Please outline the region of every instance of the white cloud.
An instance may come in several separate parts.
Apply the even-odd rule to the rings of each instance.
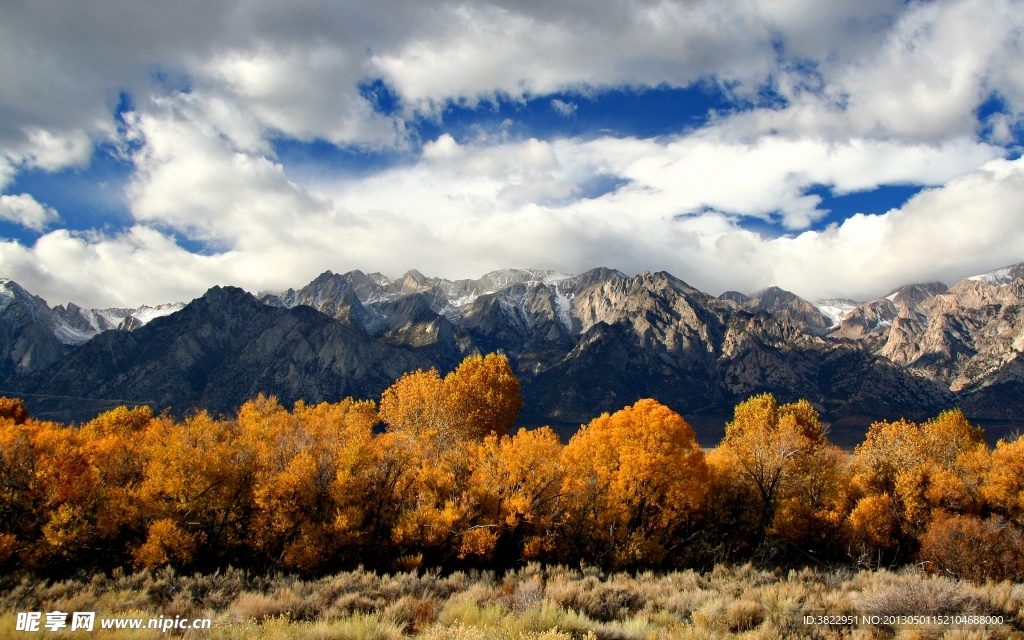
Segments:
[[[1024,15],[1019,2],[1008,0],[954,0],[908,4],[908,9],[885,33],[885,39],[876,46],[851,51],[849,55],[821,59],[814,69],[818,75],[810,81],[822,85],[811,91],[804,86],[808,79],[803,69],[782,70],[777,87],[791,102],[782,110],[759,109],[733,120],[731,127],[754,134],[770,130],[797,135],[816,134],[839,140],[852,136],[937,142],[950,137],[973,136],[979,127],[975,111],[993,92],[1003,97],[1017,118],[1024,112],[1024,73],[1020,69]]]
[[[1016,4],[1009,0],[970,0],[908,5],[896,0],[821,3],[805,0],[771,2],[646,0],[558,3],[557,7],[529,2],[418,3],[390,2],[327,5],[309,0],[280,5],[257,0],[204,3],[200,6],[93,3],[68,7],[43,1],[0,8],[0,56],[17,62],[0,70],[0,151],[28,142],[25,131],[85,132],[96,140],[113,134],[112,108],[125,90],[143,110],[150,99],[186,87],[226,135],[264,136],[278,133],[305,140],[320,138],[338,143],[376,146],[402,143],[402,121],[374,112],[356,87],[361,80],[383,75],[409,108],[432,112],[449,101],[468,104],[499,94],[514,98],[559,90],[688,85],[709,78],[723,82],[739,95],[749,96],[772,77],[794,84],[787,66],[794,58],[815,64],[833,95],[849,95],[863,133],[874,121],[885,130],[932,131],[970,121],[970,108],[962,108],[982,86],[1008,95],[1018,112],[1024,79],[1012,61],[1020,46],[1012,35],[1021,27]],[[820,108],[799,118],[813,128]],[[786,56],[780,68],[776,47],[781,42]],[[908,100],[907,87],[914,89],[906,110],[893,109]],[[51,19],[59,9],[63,20]]]
[[[0,219],[15,223],[40,232],[44,227],[60,219],[56,211],[39,203],[30,194],[21,194],[19,195],[0,195]]]
[[[63,135],[40,129],[31,129],[26,132],[28,143],[23,154],[23,161],[27,166],[52,171],[74,166],[84,166],[88,164],[92,151],[92,142],[84,131],[74,131]]]
[[[301,186],[288,180],[281,166],[256,153],[239,150],[226,138],[169,108],[161,116],[141,116],[137,125],[145,145],[135,159],[139,171],[130,191],[132,210],[140,223],[120,235],[50,232],[29,248],[13,242],[0,245],[0,271],[49,299],[101,306],[188,300],[214,284],[235,284],[253,291],[301,285],[326,268],[376,270],[396,275],[412,267],[447,277],[477,276],[491,269],[520,266],[576,271],[604,264],[628,271],[667,270],[714,294],[728,288],[750,291],[774,283],[807,296],[867,297],[912,280],[954,279],[1024,257],[1024,161],[990,160],[992,148],[960,141],[939,149],[860,141],[845,146],[768,136],[750,147],[706,133],[660,143],[644,140],[534,141],[471,145],[443,139],[428,149],[422,162],[365,178]],[[819,181],[859,187],[840,178],[857,165],[873,166],[875,180],[912,177],[942,185],[916,196],[905,207],[878,215],[857,215],[837,227],[767,240],[738,226],[735,209],[761,216],[766,203],[800,214],[799,185]],[[546,203],[594,175],[626,175],[632,181],[612,193],[569,203]],[[170,229],[225,247],[223,253],[206,256],[188,253],[166,235]],[[729,187],[744,171],[765,165],[773,167],[760,181],[745,180],[742,195]],[[677,217],[680,212],[700,205],[720,209]]]
[[[624,190],[643,199],[642,215],[662,217],[696,213],[707,209],[766,219],[777,213],[789,229],[804,229],[824,212],[816,211],[817,197],[801,195],[805,189],[816,184],[834,185],[838,193],[872,189],[881,184],[913,183],[937,185],[1001,154],[1000,149],[961,138],[937,147],[920,144],[912,145],[856,139],[840,144],[812,138],[796,139],[767,135],[751,142],[732,139],[726,131],[711,129],[667,143],[648,140],[601,139],[587,145],[603,170],[632,180]]]
[[[769,80],[791,101],[786,110],[758,111],[734,122],[754,137],[771,130],[830,138],[901,136],[938,145],[947,137],[972,135],[978,126],[973,110],[992,91],[1004,96],[1016,118],[1024,111],[1024,73],[1019,64],[1024,14],[1015,0],[952,0],[908,4],[895,0],[844,2],[722,0],[643,0],[558,3],[556,7],[526,2],[336,4],[328,6],[309,0],[280,5],[257,0],[205,3],[195,6],[93,3],[59,8],[64,19],[53,21],[54,4],[44,1],[0,7],[0,57],[18,62],[0,70],[0,154],[46,169],[83,164],[93,141],[117,136],[112,109],[126,90],[142,111],[148,111],[151,97],[165,98],[186,87],[195,110],[243,149],[267,151],[266,138],[276,135],[374,147],[403,145],[407,133],[401,118],[413,109],[435,114],[448,102],[471,105],[481,98],[503,95],[513,98],[566,90],[589,92],[609,87],[685,86],[701,80],[718,81],[739,97],[751,97]],[[382,116],[359,94],[359,81],[382,75],[403,100],[405,113]],[[552,101],[552,107],[567,116],[572,102]]]
[[[557,99],[553,99],[550,104],[555,111],[561,116],[567,118],[572,117],[577,112],[577,104],[573,102],[568,102]]]
[[[8,158],[0,157],[0,191],[5,190],[10,183],[14,180],[17,170]]]

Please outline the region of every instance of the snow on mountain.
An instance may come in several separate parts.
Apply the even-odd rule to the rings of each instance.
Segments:
[[[8,286],[12,281],[5,278],[0,278],[0,310],[7,307],[14,300],[15,294]]]
[[[143,325],[148,323],[154,319],[174,313],[184,308],[185,304],[180,302],[175,303],[170,303],[162,304],[152,307],[145,305],[131,311],[130,315]]]
[[[1007,266],[977,275],[968,277],[967,280],[981,281],[994,286],[1006,286],[1012,283],[1015,279],[1024,277],[1024,263],[1019,263]]]
[[[326,271],[301,289],[292,289],[279,293],[260,292],[257,297],[266,305],[290,308],[299,305],[310,306],[326,314],[359,327],[371,335],[397,329],[404,317],[419,307],[397,303],[410,296],[419,296],[421,305],[455,325],[460,325],[482,296],[496,296],[498,304],[515,324],[529,327],[538,312],[537,304],[550,306],[558,322],[572,333],[576,294],[594,284],[610,278],[627,278],[621,272],[605,269],[596,269],[577,275],[548,270],[528,269],[503,269],[488,273],[477,279],[451,280],[426,276],[412,269],[393,281],[379,273],[365,274],[356,270],[341,275]],[[550,299],[550,303],[538,303],[542,299]],[[409,316],[405,321],[416,322]]]
[[[63,344],[76,346],[82,344],[101,332],[109,330],[134,330],[146,324],[155,318],[165,316],[184,308],[184,303],[173,303],[163,304],[152,307],[145,305],[135,309],[129,308],[84,309],[73,303],[58,305],[49,311],[53,318],[53,332]]]
[[[0,278],[0,314],[17,301],[28,311],[34,321],[41,323],[64,345],[79,346],[101,332],[114,329],[133,330],[156,318],[176,312],[184,307],[183,303],[162,304],[155,307],[143,306],[136,309],[126,308],[84,309],[73,303],[55,306],[51,309],[45,300],[30,293],[15,282],[6,278]]]
[[[572,320],[570,312],[572,305],[571,297],[564,294],[556,285],[555,290],[555,299],[556,307],[559,319],[568,330],[572,331]]]
[[[817,301],[814,305],[821,313],[830,319],[832,323],[833,328],[842,322],[850,312],[857,308],[861,303],[848,299],[826,299]]]

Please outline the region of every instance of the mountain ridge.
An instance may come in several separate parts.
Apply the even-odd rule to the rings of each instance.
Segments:
[[[502,269],[472,281],[431,278],[413,270],[394,280],[378,274],[325,272],[302,288],[254,296],[234,287],[215,287],[177,312],[157,317],[131,331],[105,330],[75,348],[43,334],[36,316],[45,317],[46,303],[23,290],[9,323],[0,300],[0,336],[8,347],[6,362],[30,362],[39,366],[7,367],[5,387],[29,398],[61,394],[98,402],[106,398],[133,400],[180,412],[196,407],[228,412],[259,391],[276,395],[286,402],[336,400],[345,395],[373,398],[404,371],[434,367],[445,373],[468,354],[498,351],[507,354],[522,381],[526,404],[520,420],[526,426],[550,423],[566,435],[601,411],[613,411],[642,397],[654,397],[693,418],[725,415],[735,402],[768,390],[784,401],[807,398],[838,426],[874,418],[925,417],[955,405],[979,419],[1024,421],[1024,360],[1024,278],[1006,279],[1021,270],[1010,266],[963,280],[950,288],[941,283],[909,284],[866,304],[843,300],[814,304],[776,286],[748,295],[732,291],[714,297],[663,271],[632,276],[603,267],[575,275],[535,270]],[[30,400],[32,410],[82,421],[92,409],[65,400]],[[235,337],[224,335],[218,324],[239,327]],[[83,315],[69,304],[56,312]]]

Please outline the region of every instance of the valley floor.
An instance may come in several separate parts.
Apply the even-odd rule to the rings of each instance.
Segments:
[[[128,639],[167,637],[158,630],[99,629],[113,619],[171,619],[210,619],[211,629],[169,632],[189,638],[306,638],[350,640],[398,640],[411,637],[435,640],[481,640],[662,639],[742,637],[756,638],[875,637],[1024,638],[1024,584],[996,583],[977,585],[924,574],[911,569],[898,572],[860,570],[759,570],[749,566],[718,566],[710,572],[603,574],[596,570],[531,565],[499,577],[492,572],[439,574],[428,572],[383,575],[359,570],[311,580],[282,575],[264,576],[233,569],[208,575],[177,575],[173,570],[85,577],[57,582],[0,577],[0,638],[87,637],[78,631],[16,631],[18,612],[40,611],[45,625],[47,612],[96,612],[96,629],[91,637]],[[874,624],[826,626],[816,616],[894,615],[1002,617],[1003,624]]]

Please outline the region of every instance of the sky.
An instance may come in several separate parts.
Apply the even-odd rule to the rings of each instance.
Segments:
[[[1024,1],[617,0],[356,2],[237,0],[105,1],[8,0],[0,4],[0,273],[54,304],[72,302],[89,308],[190,301],[214,285],[236,285],[254,293],[301,287],[324,270],[378,272],[394,278],[410,269],[454,280],[514,266],[577,273],[603,265],[628,273],[666,271],[713,295],[779,286],[811,300],[840,297],[868,301],[907,283],[957,280],[1024,259]]]

